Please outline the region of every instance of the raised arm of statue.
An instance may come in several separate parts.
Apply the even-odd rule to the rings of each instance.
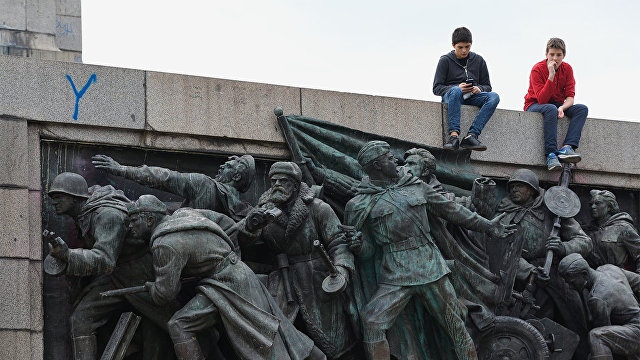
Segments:
[[[144,165],[136,167],[122,165],[106,155],[96,155],[92,157],[92,162],[96,168],[101,169],[111,174],[123,177],[134,181],[143,185],[167,191],[180,196],[190,202],[199,197],[206,197],[208,204],[198,204],[193,206],[200,208],[213,208],[216,201],[217,192],[214,184],[214,180],[204,174],[194,173],[182,173],[159,167],[152,167]]]

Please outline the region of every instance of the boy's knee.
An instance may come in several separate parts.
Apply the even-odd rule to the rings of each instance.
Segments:
[[[551,114],[556,116],[556,118],[558,113],[558,109],[555,105],[551,104],[542,104],[538,112],[545,114]]]
[[[575,111],[578,112],[586,114],[584,115],[588,114],[588,107],[586,105],[580,104],[576,104],[575,107]]]
[[[462,98],[463,94],[461,87],[455,86],[448,90],[447,93],[444,95],[447,97],[458,97]]]
[[[498,94],[494,92],[489,92],[488,94],[488,98],[487,103],[496,105],[500,102],[500,98]]]

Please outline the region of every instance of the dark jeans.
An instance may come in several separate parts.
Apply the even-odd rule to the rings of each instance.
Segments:
[[[542,113],[544,118],[545,156],[551,153],[555,153],[558,149],[557,140],[558,107],[562,105],[558,103],[542,104],[534,103],[528,107],[526,111],[531,112],[537,112]],[[580,136],[588,114],[588,110],[587,106],[580,104],[575,104],[564,111],[565,115],[570,118],[570,122],[568,130],[564,140],[563,145],[570,145],[575,149],[579,146]]]
[[[500,100],[499,95],[494,92],[481,92],[476,94],[464,101],[463,94],[460,87],[454,85],[442,98],[442,102],[448,104],[448,113],[449,133],[455,131],[460,133],[461,104],[481,107],[469,130],[469,133],[478,136],[493,114]]]

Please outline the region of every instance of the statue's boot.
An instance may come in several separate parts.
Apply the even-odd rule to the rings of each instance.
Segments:
[[[97,340],[95,335],[89,335],[87,336],[83,336],[73,337],[72,340],[74,355],[74,360],[97,360]]]
[[[386,339],[380,341],[374,342],[364,342],[365,348],[367,355],[368,360],[390,360],[390,350],[388,342]]]
[[[308,360],[327,360],[327,358],[325,354],[316,346],[314,344],[314,346],[311,352],[307,358],[305,359]]]
[[[199,344],[196,338],[191,338],[190,340],[183,342],[174,344],[175,352],[178,360],[205,360],[205,356],[203,354]]]

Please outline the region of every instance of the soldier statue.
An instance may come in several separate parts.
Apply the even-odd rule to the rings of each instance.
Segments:
[[[536,317],[553,319],[576,333],[584,339],[587,329],[583,306],[575,293],[569,290],[567,284],[557,275],[557,264],[562,257],[572,253],[578,253],[586,256],[593,248],[591,240],[583,231],[574,218],[561,218],[559,236],[550,238],[555,216],[547,207],[544,200],[545,189],[540,188],[538,177],[529,169],[519,169],[514,172],[508,182],[508,195],[502,199],[496,211],[508,213],[504,221],[517,225],[518,235],[523,237],[523,244],[516,277],[516,286],[520,289],[524,289],[527,282],[536,279],[537,287],[534,294],[529,294],[540,308],[535,313]],[[548,278],[545,278],[539,268],[545,264],[547,250],[552,250],[555,255]],[[580,345],[575,354],[581,358],[586,346]]]
[[[316,197],[313,191],[302,181],[302,174],[298,165],[292,162],[275,162],[268,171],[272,186],[259,199],[257,207],[248,215],[246,220],[239,223],[238,239],[242,245],[249,246],[258,240],[264,241],[268,248],[276,254],[274,261],[275,269],[268,274],[267,287],[285,313],[292,321],[296,320],[300,321],[302,331],[311,337],[318,347],[331,359],[349,355],[357,341],[353,330],[355,311],[349,312],[349,302],[345,293],[330,295],[323,292],[322,282],[329,273],[329,267],[318,246],[314,246],[314,241],[318,240],[329,254],[331,260],[337,269],[346,279],[350,278],[349,273],[355,270],[353,257],[339,228],[340,221],[330,206]],[[267,224],[266,210],[275,208],[282,210],[283,214],[274,221]]]
[[[240,200],[239,194],[247,191],[255,178],[255,165],[253,157],[249,155],[237,156],[231,156],[228,161],[219,167],[218,173],[214,178],[198,173],[182,173],[159,167],[151,167],[144,165],[137,167],[125,166],[120,164],[106,155],[95,155],[92,159],[94,166],[115,175],[130,179],[144,185],[163,190],[179,195],[185,199],[184,206],[201,209],[209,209],[229,216],[236,221],[241,220],[251,208],[249,204]]]
[[[66,264],[66,275],[93,278],[84,290],[74,309],[70,319],[74,360],[98,359],[98,349],[96,330],[106,324],[108,320],[132,306],[147,319],[165,331],[152,331],[144,338],[143,351],[144,359],[157,359],[166,357],[171,348],[164,349],[166,331],[166,323],[177,307],[170,303],[157,307],[147,294],[135,294],[120,298],[104,298],[99,293],[117,287],[129,287],[143,284],[154,279],[152,258],[147,245],[127,236],[127,206],[130,201],[125,197],[123,192],[110,186],[94,186],[89,189],[85,180],[80,174],[65,172],[56,176],[50,186],[48,194],[51,198],[57,214],[72,217],[82,239],[83,247],[71,250],[61,238],[52,246],[49,254]]]
[[[150,242],[154,261],[155,281],[144,284],[154,302],[161,304],[173,301],[179,293],[181,286],[181,277],[200,277],[197,294],[169,320],[168,325],[176,354],[179,360],[205,360],[204,355],[196,338],[196,334],[219,324],[224,328],[235,354],[241,359],[285,360],[290,359],[327,359],[307,336],[297,330],[281,311],[275,301],[257,277],[240,259],[234,249],[236,245],[219,225],[212,220],[211,210],[178,209],[173,215],[167,215],[167,206],[152,195],[143,195],[129,206],[130,229],[134,237]]]
[[[615,195],[608,190],[591,190],[591,211],[594,223],[584,228],[593,241],[594,249],[586,258],[593,268],[606,264],[612,264],[625,269],[631,269],[640,275],[640,237],[633,224],[633,220],[628,213],[620,211]]]
[[[361,232],[361,236],[349,237],[350,247],[360,259],[363,283],[363,291],[366,303],[360,313],[362,318],[365,350],[369,359],[390,359],[391,349],[386,333],[413,297],[417,298],[435,320],[441,332],[446,333],[450,339],[458,359],[477,359],[473,342],[465,326],[466,309],[459,300],[448,278],[450,271],[430,234],[429,217],[435,216],[480,232],[488,232],[495,237],[502,238],[514,231],[511,226],[505,226],[500,223],[500,217],[490,221],[447,199],[419,179],[396,169],[396,160],[390,152],[390,145],[383,141],[371,141],[362,147],[358,155],[358,160],[367,175],[358,187],[358,195],[347,203],[345,210],[345,222]],[[423,358],[418,354],[411,354],[406,351],[394,355],[399,358]]]
[[[609,264],[601,266],[593,270],[580,254],[575,253],[566,256],[559,262],[559,273],[566,281],[570,287],[582,293],[589,310],[592,320],[592,328],[589,332],[589,338],[590,360],[613,360],[615,356],[624,356],[628,359],[640,359],[640,306],[637,301],[640,296],[640,275],[622,269],[616,266]]]
[[[436,159],[428,150],[421,148],[413,148],[406,151],[404,155],[404,159],[405,163],[404,166],[410,174],[421,179],[421,180],[429,185],[437,192],[451,200],[453,200],[454,194],[446,192],[439,180],[435,177],[436,163]]]

